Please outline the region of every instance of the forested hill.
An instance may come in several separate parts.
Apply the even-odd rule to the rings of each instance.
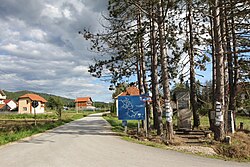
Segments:
[[[61,99],[64,105],[70,106],[73,105],[74,107],[74,99],[71,99],[67,98],[54,95],[44,93],[40,93],[29,91],[25,91],[27,90],[23,91],[11,92],[3,90],[7,97],[7,99],[12,99],[16,101],[17,101],[18,98],[23,95],[29,93],[31,93],[39,95],[46,99],[48,101],[50,97],[57,97]]]

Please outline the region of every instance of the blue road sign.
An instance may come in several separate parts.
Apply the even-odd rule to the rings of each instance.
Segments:
[[[121,120],[145,120],[145,103],[140,96],[119,96],[118,99],[118,119]]]

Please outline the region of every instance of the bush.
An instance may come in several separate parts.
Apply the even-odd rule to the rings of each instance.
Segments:
[[[203,104],[198,110],[199,114],[203,116],[208,114],[209,112],[210,109],[211,111],[212,105],[213,104],[207,103]]]

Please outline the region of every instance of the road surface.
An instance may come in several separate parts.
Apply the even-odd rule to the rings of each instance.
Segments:
[[[17,142],[6,146],[0,147],[0,166],[3,167],[233,167],[242,166],[249,167],[250,164],[245,163],[229,162],[221,160],[212,159],[166,150],[146,146],[125,141],[114,135],[110,130],[108,123],[102,119],[100,114],[95,114],[57,128],[45,133],[26,140]]]

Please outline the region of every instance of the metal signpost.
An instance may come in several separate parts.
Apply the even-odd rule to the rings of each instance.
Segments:
[[[34,108],[38,107],[39,104],[38,101],[32,101],[32,103],[31,104],[34,109],[34,115],[35,123],[35,127],[37,125],[36,116],[36,109]]]
[[[123,125],[125,125],[125,131],[127,128],[127,123],[125,123],[125,121],[130,120],[138,120],[138,131],[139,129],[139,121],[141,120],[145,120],[146,115],[145,108],[145,99],[144,99],[140,96],[119,96],[118,99],[118,118],[119,120],[123,120]]]

